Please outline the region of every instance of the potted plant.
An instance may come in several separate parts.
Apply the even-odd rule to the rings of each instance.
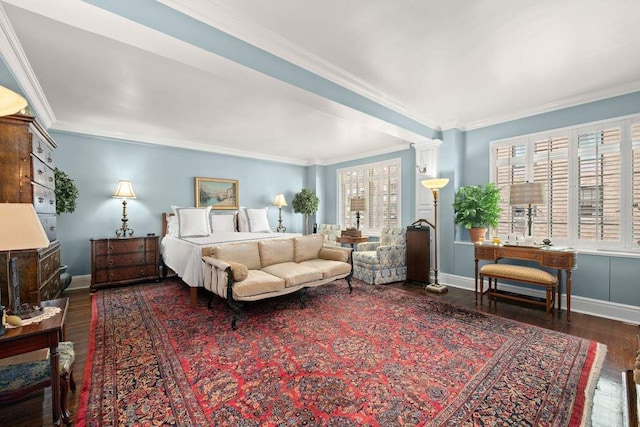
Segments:
[[[59,215],[62,213],[73,213],[76,208],[76,200],[78,196],[78,191],[73,180],[68,175],[57,168],[54,169],[55,176],[55,186],[56,208],[56,214]]]
[[[319,199],[310,189],[304,188],[299,192],[294,195],[292,202],[292,206],[295,213],[302,213],[305,217],[305,234],[309,234],[309,216],[314,214],[318,211]]]
[[[500,218],[501,210],[499,203],[501,198],[500,189],[492,183],[485,185],[477,185],[463,186],[456,192],[453,205],[454,209],[454,219],[455,223],[460,224],[469,230],[471,241],[474,243],[480,240],[484,237],[489,226],[496,227]]]

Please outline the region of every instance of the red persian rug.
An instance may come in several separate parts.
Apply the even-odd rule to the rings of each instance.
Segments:
[[[310,291],[303,310],[296,295],[255,303],[245,307],[235,332],[230,328],[230,310],[222,299],[216,299],[210,311],[202,294],[199,308],[189,307],[188,287],[172,282],[98,291],[93,297],[93,316],[90,341],[76,425],[143,425],[284,426],[313,425],[340,426],[435,426],[494,425],[573,426],[589,421],[592,397],[606,349],[603,344],[446,304],[398,289],[367,285],[356,280],[353,295],[342,280]]]

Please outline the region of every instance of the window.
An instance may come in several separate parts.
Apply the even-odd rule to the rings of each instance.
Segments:
[[[398,226],[400,222],[401,186],[401,159],[394,159],[381,162],[362,165],[337,170],[338,196],[338,222],[344,226],[356,226],[356,213],[350,211],[350,201],[352,197],[365,197],[367,202],[367,211],[361,212],[360,223],[360,230],[367,234],[377,234],[385,226]]]
[[[640,116],[627,119],[603,122],[592,125],[564,129],[493,142],[491,146],[491,180],[502,189],[502,202],[503,214],[497,230],[499,235],[506,236],[510,233],[525,234],[526,220],[525,209],[509,206],[508,189],[510,184],[529,181],[546,183],[546,204],[536,207],[533,234],[537,239],[550,238],[554,243],[584,248],[599,248],[640,249]]]

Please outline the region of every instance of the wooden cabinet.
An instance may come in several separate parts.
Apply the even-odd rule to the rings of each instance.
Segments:
[[[406,280],[409,282],[417,282],[426,284],[430,283],[430,228],[427,226],[418,227],[414,226],[407,227],[406,240],[407,262],[406,260],[407,274]]]
[[[92,265],[91,272],[91,291],[104,287],[134,283],[159,279],[159,236],[154,236],[140,237],[112,238],[91,239]]]
[[[21,291],[21,302],[36,305],[45,300],[57,298],[62,292],[59,278],[60,256],[60,245],[57,241],[56,228],[56,201],[55,197],[54,152],[57,144],[38,123],[32,116],[13,115],[0,117],[0,203],[29,203],[33,204],[51,243],[48,248],[37,250],[4,252],[0,254],[0,290],[2,294],[2,304],[9,305],[8,285],[9,281],[7,264],[9,257],[17,256]]]

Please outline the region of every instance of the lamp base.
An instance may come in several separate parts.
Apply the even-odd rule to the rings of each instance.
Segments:
[[[1,305],[0,306],[0,336],[2,336],[6,334],[6,329],[4,325],[5,315],[5,307]]]
[[[433,283],[426,286],[426,290],[430,292],[437,293],[444,293],[448,291],[448,289],[446,286],[439,284],[435,284]]]
[[[43,309],[40,307],[30,306],[27,304],[22,304],[17,311],[12,308],[7,311],[7,314],[19,317],[22,319],[28,319],[39,316],[43,313]]]

